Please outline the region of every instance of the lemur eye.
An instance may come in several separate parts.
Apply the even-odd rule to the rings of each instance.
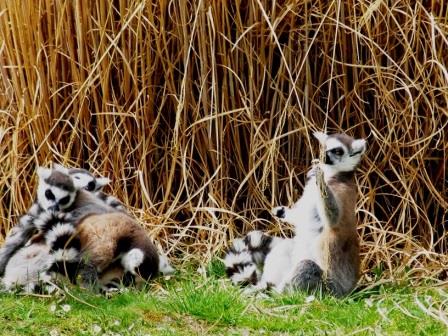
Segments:
[[[342,156],[344,153],[343,149],[339,147],[337,147],[332,149],[331,148],[330,152],[335,155],[340,156]]]
[[[70,195],[68,195],[66,196],[61,199],[60,199],[58,203],[61,205],[66,205],[70,200]]]
[[[79,180],[81,178],[78,176],[74,176],[75,179]]]
[[[55,199],[55,195],[53,193],[50,189],[47,189],[45,192],[45,197],[49,200],[53,200]]]

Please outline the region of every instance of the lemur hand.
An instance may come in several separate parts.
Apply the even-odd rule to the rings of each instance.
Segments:
[[[271,212],[274,217],[281,218],[285,218],[285,216],[286,210],[284,206],[277,206],[271,210]]]

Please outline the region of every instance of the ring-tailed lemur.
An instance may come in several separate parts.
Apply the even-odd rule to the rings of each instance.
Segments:
[[[308,174],[308,179],[301,197],[291,208],[281,206],[273,209],[273,215],[283,221],[295,226],[295,235],[294,239],[284,239],[269,247],[263,266],[263,272],[257,267],[256,288],[261,289],[271,287],[280,293],[288,289],[313,289],[323,285],[335,296],[347,295],[355,286],[359,277],[359,244],[356,229],[356,221],[355,212],[357,191],[354,179],[354,172],[365,150],[366,144],[364,139],[354,139],[344,134],[327,135],[316,131],[314,135],[325,149],[325,161],[313,167]],[[247,254],[251,255],[249,244],[242,246],[239,240],[225,258],[226,267],[234,282],[253,282],[254,275],[241,266],[241,260],[249,261]],[[317,172],[323,172],[323,186],[318,185]],[[235,255],[234,251],[242,251]]]
[[[12,228],[8,234],[3,245],[0,249],[0,277],[4,274],[5,268],[10,258],[15,252],[26,244],[36,231],[35,221],[44,210],[42,208],[39,204],[36,199],[26,214],[20,217],[18,225]],[[96,177],[88,171],[84,169],[76,168],[67,169],[61,165],[53,164],[54,169],[64,170],[70,174],[73,178],[74,186],[77,188],[84,189],[92,192],[98,197],[114,208],[125,211],[122,205],[117,199],[102,192],[102,188],[109,183],[109,179],[105,177]]]
[[[173,270],[165,257],[160,257],[156,248],[141,226],[130,216],[111,207],[87,191],[74,188],[72,179],[68,173],[57,169],[39,168],[38,202],[47,212],[40,215],[36,221],[36,225],[43,236],[55,261],[50,270],[64,273],[74,282],[78,273],[85,282],[97,282],[100,276],[111,268],[122,267],[125,278],[132,282],[137,275],[146,280],[160,273],[166,273]],[[58,209],[60,212],[52,213],[50,209]]]

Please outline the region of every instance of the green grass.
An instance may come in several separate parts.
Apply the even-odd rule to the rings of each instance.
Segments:
[[[434,335],[447,334],[447,310],[448,294],[442,289],[428,287],[411,288],[403,284],[388,287],[379,285],[373,289],[359,291],[342,300],[315,293],[314,299],[305,293],[297,293],[293,295],[270,295],[248,296],[232,285],[224,277],[221,263],[213,262],[201,274],[191,268],[168,280],[161,280],[142,290],[129,290],[108,298],[77,288],[68,286],[66,291],[50,297],[42,297],[7,294],[0,294],[0,334],[7,335],[200,335],[208,334],[229,335],[276,335],[280,334],[373,335]]]

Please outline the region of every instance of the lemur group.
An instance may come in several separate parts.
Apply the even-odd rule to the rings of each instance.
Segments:
[[[60,277],[67,277],[71,282],[96,291],[107,292],[149,281],[160,274],[171,274],[175,272],[167,257],[153,242],[143,228],[117,198],[102,191],[103,187],[109,184],[109,178],[94,175],[85,169],[65,167],[54,163],[50,168],[41,167],[37,168],[38,182],[36,199],[27,212],[9,232],[0,251],[0,267],[1,287],[7,290],[22,290],[26,292],[54,291]],[[356,139],[341,133],[328,135],[320,132],[314,132],[325,154],[323,159],[311,165],[302,195],[293,206],[278,206],[271,210],[274,217],[293,226],[295,235],[291,238],[275,237],[259,231],[248,232],[245,236],[234,240],[223,258],[227,274],[233,284],[243,286],[248,293],[269,290],[281,293],[299,290],[311,291],[319,289],[339,297],[349,294],[358,282],[360,262],[355,210],[357,195],[354,173],[365,151],[366,143],[364,139]]]

